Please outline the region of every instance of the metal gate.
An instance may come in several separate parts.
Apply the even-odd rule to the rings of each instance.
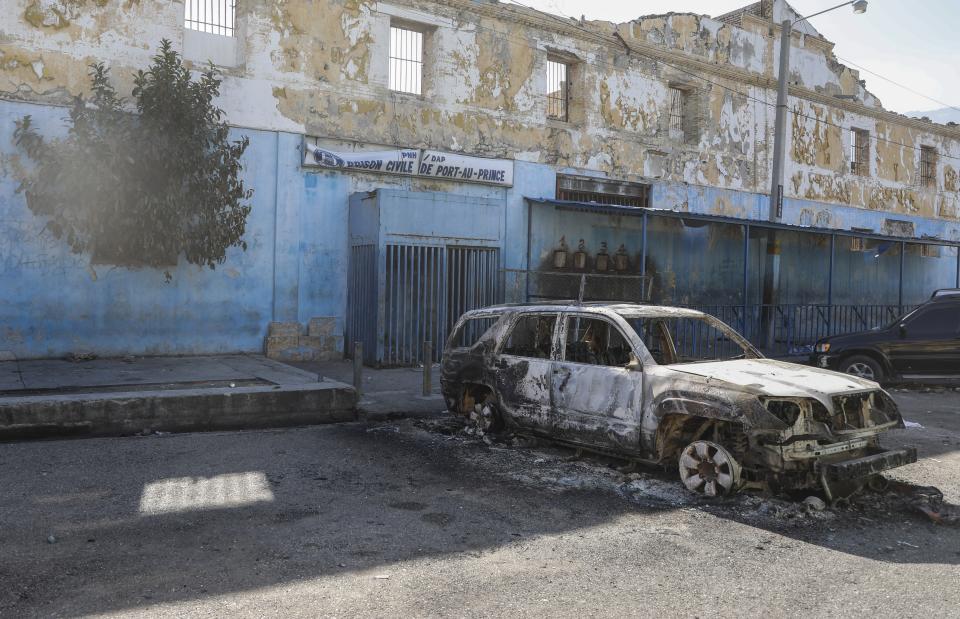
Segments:
[[[378,278],[376,246],[372,244],[351,246],[348,270],[348,306],[347,310],[345,351],[348,357],[352,357],[354,342],[362,342],[364,362],[370,364],[375,357],[377,348],[376,330],[377,320],[377,287]]]
[[[347,332],[350,338],[349,349],[354,341],[362,341],[364,349],[364,362],[371,365],[403,366],[423,363],[423,341],[432,341],[432,363],[440,360],[444,343],[451,328],[464,311],[501,302],[502,296],[499,267],[500,253],[498,248],[444,245],[385,244],[382,259],[376,260],[376,246],[360,245],[351,248],[350,280]]]

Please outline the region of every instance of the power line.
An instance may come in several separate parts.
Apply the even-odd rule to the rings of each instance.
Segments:
[[[658,58],[653,58],[654,62],[659,62],[674,69],[710,84],[734,93],[753,101],[775,108],[776,104],[757,98],[733,88],[712,80],[690,70],[678,66]],[[506,0],[506,1],[551,18],[563,24],[568,27],[572,27],[592,36],[598,36],[594,32],[584,28],[572,18],[567,21],[557,16],[523,4],[515,0]],[[787,113],[830,126],[844,130],[849,130],[850,128],[815,117],[788,109]],[[908,148],[918,152],[922,152],[922,148],[873,135],[871,137],[879,142],[887,143],[904,148]],[[618,38],[628,52],[643,54],[629,46],[622,38]],[[960,161],[960,157],[937,153],[940,158],[952,159]],[[913,92],[947,106],[951,106],[911,90]],[[865,69],[869,74],[874,72]],[[648,74],[647,77],[657,78]],[[877,75],[883,79],[887,78]],[[907,87],[897,84],[902,87]]]
[[[859,69],[886,81],[912,93],[949,108],[960,111],[960,107],[954,106],[924,94],[909,87],[855,63],[849,60],[836,56],[840,60],[845,63],[853,66]]]
[[[649,58],[655,62],[739,96],[775,109],[777,105],[703,76],[689,69],[673,64],[658,57],[650,56],[629,46],[623,39],[618,42],[627,49],[628,53]],[[585,33],[598,44],[607,45],[613,43],[614,39],[580,26],[573,17],[567,20],[513,0],[506,1],[550,18],[565,26]],[[475,23],[470,25],[475,29],[489,32],[504,40],[513,41],[536,52],[545,51],[526,40],[512,36],[499,30]],[[789,109],[786,113],[845,131],[851,128],[811,115]],[[919,152],[923,151],[920,147],[880,137],[873,132],[870,136],[872,140]],[[613,63],[597,59],[592,61],[582,60],[583,64],[599,67],[603,66],[619,70],[624,68]],[[960,161],[960,156],[952,156],[945,153],[937,153],[938,158]],[[663,77],[637,71],[638,75],[660,81]],[[418,14],[431,19],[436,15],[414,10],[410,11]],[[378,14],[390,17],[390,14],[373,9]]]

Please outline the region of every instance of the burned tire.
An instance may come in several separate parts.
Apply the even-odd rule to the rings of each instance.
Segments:
[[[732,454],[723,447],[713,442],[700,440],[692,442],[681,451],[678,466],[681,481],[688,490],[706,496],[721,496],[735,493],[741,487],[741,467]]]
[[[498,408],[494,397],[489,396],[482,402],[475,403],[474,409],[469,415],[469,419],[483,434],[494,433],[498,432],[503,429],[503,419]]]
[[[883,367],[874,359],[868,356],[862,355],[854,355],[842,360],[839,367],[840,371],[849,374],[880,383],[884,376]]]

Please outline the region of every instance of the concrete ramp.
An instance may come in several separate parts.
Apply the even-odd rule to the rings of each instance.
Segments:
[[[177,432],[291,426],[349,421],[356,418],[356,393],[351,386],[256,355],[231,355],[227,356],[151,357],[117,359],[0,361],[0,440],[75,435],[123,435],[151,431]]]

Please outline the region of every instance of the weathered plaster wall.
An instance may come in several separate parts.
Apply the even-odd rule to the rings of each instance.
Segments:
[[[580,22],[546,16],[519,7],[466,0],[373,2],[369,0],[253,0],[243,4],[238,15],[237,66],[226,68],[222,104],[235,125],[353,139],[369,143],[432,147],[569,167],[625,179],[657,180],[767,193],[769,182],[778,27],[753,16],[737,27],[702,16],[681,13],[640,18],[630,23]],[[788,196],[898,214],[911,213],[957,220],[956,160],[960,132],[921,129],[869,114],[879,106],[854,71],[836,62],[829,44],[810,28],[795,34],[790,77],[797,87],[822,96],[845,95],[863,104],[857,113],[848,101],[829,104],[793,96],[790,108],[812,118],[792,116],[786,190]],[[85,91],[87,66],[93,59],[108,62],[123,91],[128,89],[132,72],[146,64],[161,37],[183,45],[182,3],[127,0],[13,0],[0,50],[0,97],[42,101],[62,101]],[[424,95],[416,96],[389,92],[387,59],[390,20],[419,24],[425,31]],[[546,121],[545,65],[548,54],[561,54],[573,60],[571,123]],[[689,88],[697,119],[695,136],[681,140],[668,132],[669,84]],[[917,153],[885,141],[935,145],[943,154],[937,191],[913,189]],[[850,125],[868,128],[875,137],[870,178],[853,178],[848,172]],[[773,11],[782,18],[790,8],[778,0]],[[719,203],[709,206],[719,212],[730,207]]]

